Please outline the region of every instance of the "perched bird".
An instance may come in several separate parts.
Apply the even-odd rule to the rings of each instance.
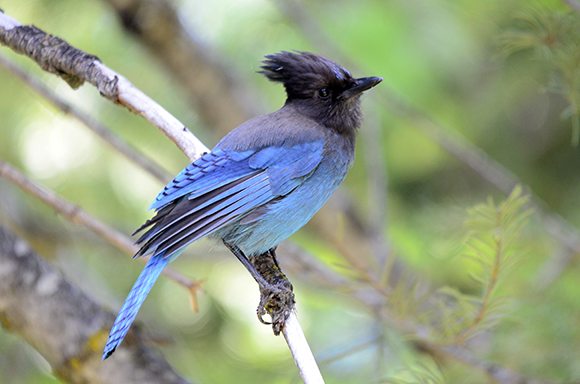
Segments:
[[[353,78],[347,70],[326,58],[307,52],[284,52],[265,56],[260,72],[270,80],[284,84],[287,96],[284,106],[275,112],[254,118],[240,125],[224,137],[213,149],[186,167],[160,192],[151,206],[157,213],[135,232],[148,230],[136,241],[141,247],[135,256],[152,255],[131,290],[114,323],[104,350],[103,359],[109,357],[122,342],[151,288],[166,265],[177,257],[188,244],[208,235],[221,240],[250,271],[259,284],[268,285],[248,260],[275,250],[278,244],[302,227],[323,205],[343,180],[353,160],[356,133],[361,123],[361,116],[359,96],[383,80],[378,77]]]

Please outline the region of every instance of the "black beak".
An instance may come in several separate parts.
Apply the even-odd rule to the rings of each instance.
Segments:
[[[360,78],[355,80],[353,86],[344,91],[339,97],[343,99],[348,99],[361,94],[363,92],[375,86],[380,83],[383,79],[380,77],[366,77],[364,78]]]

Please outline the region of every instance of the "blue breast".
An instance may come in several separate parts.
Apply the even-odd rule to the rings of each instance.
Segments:
[[[289,237],[307,223],[312,217],[327,201],[346,176],[352,160],[352,151],[341,152],[336,148],[326,152],[324,159],[312,174],[299,186],[286,195],[258,209],[258,214],[248,216],[217,231],[212,237],[218,237],[229,243],[235,244],[248,256],[261,254],[276,246],[281,242]]]

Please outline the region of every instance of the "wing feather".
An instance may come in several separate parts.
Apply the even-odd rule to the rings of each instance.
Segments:
[[[177,242],[186,239],[187,244],[216,230],[248,212],[252,209],[271,200],[272,196],[267,173],[262,171],[247,178],[242,179],[237,183],[210,197],[204,196],[191,200],[184,197],[175,203],[174,210],[176,214],[171,213],[167,214],[165,219],[159,221],[136,242],[142,245],[136,256],[163,252]],[[222,217],[228,217],[227,221],[219,220],[220,226],[216,227],[212,224]],[[197,199],[205,200],[201,203]],[[167,256],[172,252],[165,252]]]
[[[196,198],[182,197],[175,201],[173,205],[162,208],[155,217],[142,226],[140,230],[147,226],[157,223],[152,229],[148,231],[137,240],[137,244],[146,243],[151,240],[156,236],[170,227],[176,225],[188,217],[198,213],[203,213],[205,208],[209,210],[216,207],[216,202],[222,201],[228,198],[229,196],[239,192],[248,187],[252,184],[261,172],[254,171],[246,176],[211,191]],[[172,210],[166,210],[171,206]],[[158,219],[157,216],[163,216]]]
[[[180,237],[170,239],[160,245],[158,252],[166,252],[170,254],[192,242],[210,234],[220,228],[234,221],[257,205],[262,204],[270,200],[270,194],[269,187],[263,187],[255,196],[246,196],[238,202],[221,211],[216,215],[207,217],[195,225],[181,229],[178,233]]]
[[[165,257],[170,257],[176,252],[190,243],[250,214],[252,223],[268,211],[266,206],[269,202],[280,199],[302,183],[316,168],[322,159],[324,143],[320,140],[291,146],[269,147],[256,150],[241,151],[225,150],[217,148],[194,162],[187,167],[159,193],[151,207],[157,211],[156,215],[141,226],[135,233],[148,229],[137,241],[141,247],[135,256],[164,253]]]

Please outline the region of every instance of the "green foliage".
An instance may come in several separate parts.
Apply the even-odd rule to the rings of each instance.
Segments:
[[[468,259],[476,264],[476,270],[470,274],[482,291],[477,295],[463,293],[454,287],[446,286],[439,289],[432,295],[420,284],[416,284],[412,290],[403,282],[394,289],[389,301],[400,318],[416,318],[422,326],[426,326],[430,329],[431,337],[439,343],[463,343],[471,337],[496,325],[506,311],[507,299],[497,292],[524,253],[520,248],[518,242],[519,236],[532,211],[526,207],[529,198],[523,194],[520,187],[516,187],[506,200],[498,204],[491,199],[468,210],[465,226],[467,232],[462,257]]]
[[[500,44],[504,53],[509,56],[519,52],[529,52],[545,66],[548,74],[545,86],[549,91],[563,95],[569,103],[568,108],[564,111],[563,116],[571,119],[572,127],[572,143],[577,146],[580,139],[580,117],[579,113],[580,91],[580,17],[578,12],[571,11],[567,12],[555,11],[539,7],[532,7],[524,9],[516,16],[510,26],[500,37]]]
[[[389,303],[400,319],[415,319],[416,325],[407,326],[411,331],[411,338],[425,339],[436,345],[461,345],[479,333],[489,330],[499,322],[509,310],[507,306],[508,298],[498,293],[501,287],[509,278],[510,274],[525,253],[521,248],[520,236],[532,212],[528,207],[529,197],[523,194],[521,189],[518,185],[504,201],[496,204],[490,197],[486,202],[468,209],[465,224],[466,235],[461,256],[475,263],[477,269],[470,275],[482,291],[478,294],[466,294],[453,287],[447,286],[440,288],[432,295],[422,284],[415,284],[411,290],[404,282],[397,285],[391,294]],[[422,363],[410,365],[404,370],[388,379],[386,383],[407,384],[413,383],[436,384],[446,382],[438,365]]]
[[[469,210],[466,225],[468,233],[465,243],[465,257],[475,261],[480,267],[478,271],[472,274],[473,279],[482,287],[481,295],[477,296],[471,296],[457,295],[458,302],[465,301],[459,308],[470,312],[466,318],[464,329],[457,333],[457,341],[462,342],[480,332],[489,329],[497,323],[507,303],[505,298],[497,294],[500,286],[507,278],[524,253],[517,244],[523,227],[527,222],[532,210],[525,207],[529,200],[518,185],[506,200],[499,204],[495,204],[491,198],[484,204],[477,205]]]
[[[444,384],[447,382],[440,368],[433,361],[423,361],[412,365],[408,368],[401,371],[382,381],[382,383],[389,384]]]

